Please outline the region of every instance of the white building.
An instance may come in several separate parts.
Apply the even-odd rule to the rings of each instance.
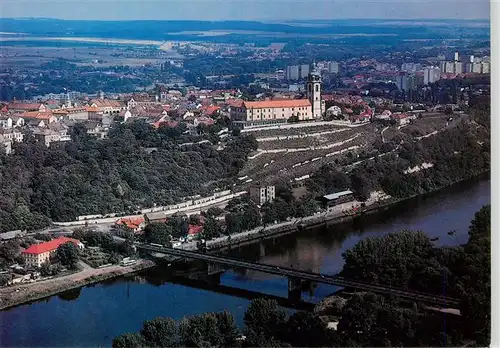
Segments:
[[[252,186],[249,190],[250,197],[253,201],[259,205],[263,205],[266,202],[272,202],[275,198],[275,186]]]
[[[439,80],[441,75],[441,70],[437,67],[427,67],[423,69],[424,75],[424,83],[425,85],[433,83]]]
[[[321,77],[319,73],[314,69],[309,75],[306,84],[306,95],[310,102],[312,106],[312,113],[313,117],[317,119],[321,118],[324,112],[324,104],[321,99]]]
[[[339,63],[337,62],[331,61],[333,62],[329,62],[328,67],[328,72],[331,73],[339,73]]]

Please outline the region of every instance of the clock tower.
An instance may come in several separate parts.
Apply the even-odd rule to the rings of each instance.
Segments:
[[[321,118],[323,114],[323,107],[321,97],[321,76],[314,66],[312,71],[309,74],[306,83],[306,95],[310,102],[312,106],[312,114],[315,119]]]

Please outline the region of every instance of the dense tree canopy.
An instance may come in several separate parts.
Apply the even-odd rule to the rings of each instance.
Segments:
[[[179,146],[182,141],[160,130],[155,132],[151,126],[139,122],[118,127],[111,132],[109,139],[97,140],[79,132],[77,127],[73,134],[73,141],[59,144],[46,148],[43,144],[27,141],[16,146],[15,153],[9,156],[0,154],[0,231],[19,229],[36,229],[47,225],[50,219],[57,221],[74,220],[78,215],[135,212],[141,207],[172,204],[186,196],[198,194],[207,195],[211,193],[206,182],[216,182],[234,175],[242,168],[248,153],[256,148],[255,138],[241,136],[229,141],[221,151],[217,151],[213,145],[208,144]],[[156,146],[159,150],[152,153],[144,151],[144,147]]]

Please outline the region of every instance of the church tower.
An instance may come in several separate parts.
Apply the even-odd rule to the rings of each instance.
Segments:
[[[310,102],[312,106],[312,114],[314,118],[318,119],[322,117],[323,112],[322,108],[321,91],[321,77],[320,73],[316,70],[316,66],[313,66],[313,70],[309,73],[308,78],[306,84],[306,95]]]

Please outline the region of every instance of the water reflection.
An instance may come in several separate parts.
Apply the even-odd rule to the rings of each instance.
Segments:
[[[81,288],[77,288],[59,294],[56,296],[62,300],[67,301],[71,301],[75,300],[80,296],[81,292]]]

